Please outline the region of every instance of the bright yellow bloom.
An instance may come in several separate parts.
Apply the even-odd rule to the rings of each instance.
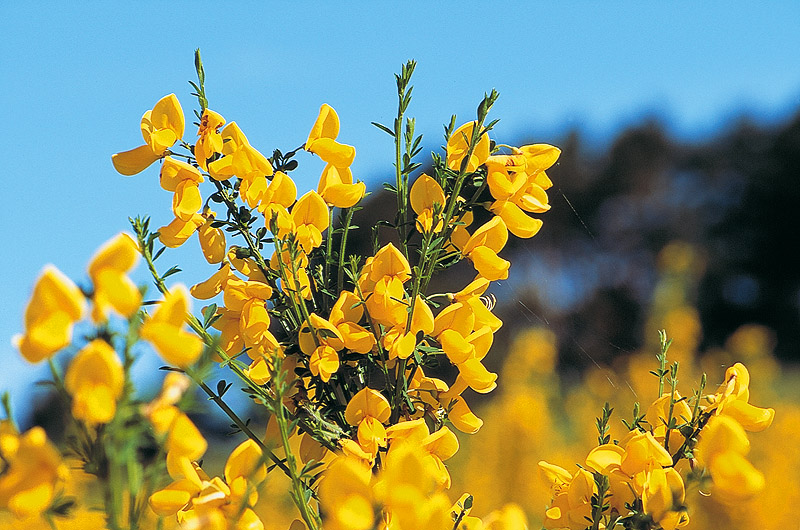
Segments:
[[[735,503],[747,500],[764,490],[765,480],[763,474],[752,466],[745,457],[751,447],[744,429],[735,419],[728,415],[723,414],[711,418],[702,433],[696,449],[696,455],[699,463],[704,466],[710,475],[714,486],[712,493],[726,503]]]
[[[550,484],[553,497],[550,506],[545,513],[544,529],[566,528],[573,530],[584,530],[587,526],[587,519],[591,520],[591,498],[596,492],[596,486],[592,474],[583,469],[578,469],[572,476],[564,469],[543,461],[539,463],[540,475],[546,482]]]
[[[706,397],[711,404],[709,409],[714,409],[716,415],[723,414],[733,417],[746,431],[759,432],[770,426],[774,417],[774,408],[760,408],[749,404],[749,373],[746,367],[741,363],[737,363],[726,370],[725,379],[714,395]]]
[[[65,378],[65,387],[72,397],[72,413],[75,418],[91,425],[108,423],[113,418],[116,411],[116,402],[122,394],[124,383],[124,374],[122,364],[114,349],[106,342],[100,339],[95,339],[82,349],[70,363]]]
[[[223,140],[219,130],[225,123],[225,119],[219,114],[209,109],[205,109],[202,114],[198,131],[198,139],[194,147],[194,154],[198,164],[205,170],[207,170],[207,160],[211,158],[218,153],[222,153],[223,147]]]
[[[208,263],[214,264],[222,262],[226,253],[226,240],[224,232],[219,228],[215,228],[211,225],[215,220],[216,213],[209,211],[204,213],[205,223],[198,228],[198,237],[203,255]]]
[[[141,121],[141,130],[145,144],[135,149],[119,153],[112,156],[112,162],[119,173],[129,176],[139,173],[163,156],[170,147],[183,136],[185,123],[182,110],[175,94],[170,94],[157,102],[153,109],[146,112]]]
[[[251,208],[257,207],[268,187],[267,177],[273,175],[274,170],[268,159],[256,149],[252,147],[244,134],[235,122],[231,122],[222,130],[221,135],[224,141],[222,152],[223,156],[208,165],[209,174],[216,180],[227,180],[235,175],[241,179],[239,190],[241,196]]]
[[[355,147],[335,142],[339,132],[339,119],[334,109],[327,104],[323,104],[320,109],[319,115],[312,128],[305,144],[305,150],[315,154],[327,163],[339,168],[348,168],[352,163],[355,156]]]
[[[667,392],[651,404],[646,411],[645,418],[651,427],[654,438],[662,445],[667,435],[667,427],[666,422],[668,421],[670,405],[673,397],[671,393]],[[669,431],[670,442],[668,446],[676,448],[683,442],[684,437],[680,434],[679,429],[682,425],[689,424],[692,418],[692,412],[685,400],[682,400],[680,395],[676,392],[674,397],[675,402],[672,406],[672,417],[676,422],[676,428]]]
[[[321,196],[316,191],[312,190],[302,196],[295,204],[291,211],[291,215],[294,226],[293,232],[294,232],[300,245],[306,253],[320,246],[322,242],[322,232],[328,228],[329,218],[329,211],[327,206]]]
[[[329,530],[368,530],[373,528],[375,520],[374,498],[371,486],[372,473],[369,467],[356,458],[341,456],[333,461],[326,471],[320,484],[319,491],[320,503],[326,516],[325,523],[325,528]]]
[[[444,191],[436,180],[425,174],[421,174],[412,186],[410,193],[410,203],[413,210],[417,215],[417,229],[424,234],[431,231],[440,232],[443,226],[442,219],[434,219],[434,213],[438,205],[439,216],[443,215],[444,210],[446,203],[446,197]]]
[[[499,216],[494,218],[476,230],[463,247],[462,253],[471,260],[479,274],[484,278],[491,281],[507,279],[510,266],[509,262],[501,258],[497,254],[506,244],[508,237],[508,230],[503,220]]]
[[[166,362],[179,367],[186,367],[193,363],[201,355],[203,348],[203,344],[200,338],[184,329],[190,302],[187,289],[182,285],[175,285],[157,308],[151,317],[144,322],[140,331],[141,337],[151,343]]]
[[[277,207],[281,210],[285,211],[293,205],[296,199],[297,191],[296,185],[292,179],[284,172],[278,171],[274,175],[262,197],[257,209],[264,214],[267,228],[270,228],[273,215],[272,211]]]
[[[93,301],[94,305],[92,316],[96,322],[107,321],[109,310],[113,310],[128,319],[139,310],[143,296],[133,281],[125,274],[135,267],[139,259],[138,245],[128,233],[121,233],[105,243],[95,254],[88,265],[88,272],[94,287]]]
[[[179,218],[175,218],[172,222],[165,226],[159,227],[159,239],[161,243],[170,248],[175,248],[182,245],[187,239],[205,223],[205,218],[200,214],[195,213],[190,216],[188,220],[183,220]]]
[[[219,477],[210,478],[198,465],[183,459],[171,462],[169,455],[167,464],[171,476],[175,479],[173,483],[151,495],[149,502],[152,509],[158,514],[163,516],[177,514],[177,520],[182,528],[215,529],[226,530],[230,528],[254,530],[263,530],[263,523],[251,508],[258,500],[257,485],[266,477],[266,469],[263,463],[261,450],[251,439],[239,445],[230,455],[225,466],[225,481]]]
[[[448,168],[455,171],[459,171],[468,152],[476,124],[474,121],[465,124],[456,129],[449,137],[446,148],[446,155]],[[485,163],[489,156],[490,146],[490,141],[488,135],[484,133],[479,139],[465,168],[465,172],[473,172],[481,165]]]
[[[352,171],[347,167],[338,168],[332,164],[328,164],[324,169],[321,176],[318,187],[318,192],[329,206],[341,208],[348,208],[353,206],[364,197],[366,190],[366,185],[362,182],[353,183]]]
[[[326,383],[332,375],[338,371],[340,364],[338,352],[344,348],[344,340],[336,327],[329,321],[311,312],[309,318],[313,331],[309,327],[308,322],[304,322],[299,331],[298,342],[303,353],[309,356],[309,368],[312,374],[319,377]]]
[[[353,293],[349,291],[342,291],[339,298],[331,310],[329,322],[336,327],[342,337],[345,348],[358,353],[369,353],[376,344],[375,335],[357,323],[363,318],[364,308],[359,298]]]
[[[15,336],[13,342],[25,359],[32,363],[41,362],[71,343],[73,324],[81,319],[85,311],[86,304],[84,296],[73,282],[52,265],[48,265],[37,280],[25,312],[25,334]]]
[[[172,206],[175,217],[184,221],[188,221],[202,208],[202,199],[199,189],[199,183],[204,181],[202,174],[193,166],[185,162],[174,159],[166,156],[162,164],[160,175],[160,186],[167,191],[174,192]]]
[[[50,505],[54,497],[56,487],[68,477],[69,470],[62,462],[61,457],[57,450],[48,440],[44,430],[37,426],[19,436],[7,420],[0,424],[0,504],[0,508],[8,509],[15,517],[22,519],[41,515]]]
[[[679,473],[673,468],[654,468],[648,474],[642,490],[642,499],[643,511],[651,516],[654,522],[664,530],[670,530],[687,525],[690,520],[682,505],[685,495],[684,483]]]
[[[389,420],[391,413],[391,408],[387,399],[379,391],[366,387],[352,397],[345,410],[345,419],[350,425],[358,426],[357,437],[360,446],[366,451],[374,455],[378,452],[378,447],[387,447],[386,431],[383,425]]]

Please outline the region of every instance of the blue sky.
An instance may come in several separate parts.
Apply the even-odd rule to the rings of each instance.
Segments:
[[[743,111],[765,122],[779,120],[800,106],[800,3],[690,2],[655,3],[647,2],[412,2],[284,3],[271,8],[262,3],[161,2],[89,3],[80,7],[9,0],[0,7],[0,110],[4,203],[0,211],[0,245],[3,250],[0,316],[0,387],[19,396],[43,371],[20,360],[9,339],[21,330],[23,310],[35,279],[45,263],[53,263],[78,282],[84,279],[86,263],[99,245],[127,226],[128,215],[151,214],[157,227],[171,220],[169,193],[159,189],[156,166],[132,178],[114,172],[109,155],[141,145],[139,123],[142,113],[167,93],[176,92],[188,116],[195,104],[187,80],[194,79],[192,52],[200,46],[205,60],[210,107],[239,124],[255,147],[269,155],[273,148],[289,149],[302,144],[322,102],[332,104],[342,120],[340,140],[358,148],[353,173],[374,187],[391,171],[392,148],[388,137],[370,125],[371,120],[390,123],[396,107],[393,74],[406,59],[418,60],[412,112],[429,148],[440,146],[442,126],[454,112],[467,121],[484,92],[497,87],[501,95],[493,116],[501,119],[494,136],[502,142],[526,137],[553,143],[567,128],[580,128],[599,141],[645,116],[662,116],[674,134],[689,139],[710,135]],[[297,174],[300,191],[316,185],[322,163],[306,155]],[[162,260],[171,264],[200,258],[195,240]],[[199,268],[181,277],[189,285],[211,271]],[[147,281],[141,266],[135,278]]]

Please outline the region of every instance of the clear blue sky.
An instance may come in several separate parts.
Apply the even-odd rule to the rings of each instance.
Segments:
[[[0,9],[0,98],[3,204],[0,210],[1,285],[0,326],[0,390],[9,389],[17,396],[44,372],[21,361],[9,338],[21,330],[23,311],[32,285],[44,264],[52,262],[74,279],[83,280],[87,261],[100,244],[127,226],[128,215],[151,214],[157,226],[170,220],[170,194],[159,188],[156,167],[134,177],[122,177],[114,172],[109,155],[140,145],[139,119],[160,97],[175,91],[188,116],[195,103],[186,80],[194,78],[192,51],[199,46],[204,54],[210,106],[241,126],[253,145],[269,156],[273,148],[292,149],[303,142],[322,102],[337,109],[343,125],[339,140],[357,146],[354,175],[374,185],[392,170],[389,138],[370,125],[370,121],[390,122],[396,105],[392,74],[410,57],[418,61],[412,112],[430,148],[441,144],[441,125],[455,112],[466,122],[483,93],[494,87],[502,94],[493,116],[501,119],[495,137],[509,142],[530,131],[551,142],[567,128],[578,127],[601,139],[648,114],[665,117],[674,133],[687,138],[710,134],[742,110],[764,121],[779,119],[800,106],[800,3],[690,2],[408,2],[286,3],[267,8],[260,3],[148,2],[63,3],[5,1]],[[322,164],[310,157],[301,158],[300,191],[316,185]],[[164,264],[199,259],[194,238],[179,252],[162,259]],[[210,270],[180,278],[189,285]],[[136,279],[146,280],[141,266]]]

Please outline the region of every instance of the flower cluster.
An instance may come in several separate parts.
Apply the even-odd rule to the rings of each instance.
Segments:
[[[87,288],[80,288],[50,265],[36,283],[16,345],[29,362],[49,361],[55,388],[71,409],[68,445],[77,466],[93,478],[109,529],[164,525],[193,528],[263,530],[269,522],[259,507],[265,485],[275,474],[285,476],[298,517],[291,530],[491,530],[527,528],[525,513],[512,503],[482,518],[471,515],[473,497],[465,493],[454,504],[447,494],[453,482],[446,462],[460,450],[456,431],[475,435],[485,424],[466,402],[471,392],[488,393],[498,387],[498,377],[484,362],[503,323],[493,312],[492,282],[509,278],[510,262],[500,256],[510,236],[529,239],[540,230],[552,183],[546,173],[561,152],[548,144],[509,146],[493,142],[488,114],[498,95],[494,90],[479,103],[476,118],[456,128],[455,116],[445,131],[445,150],[423,174],[414,160],[421,150],[413,119],[406,119],[414,62],[407,63],[397,77],[399,107],[393,128],[375,124],[394,139],[396,180],[389,188],[398,202],[393,216],[372,229],[373,251],[354,251],[355,218],[367,188],[351,174],[356,148],[339,142],[340,120],[333,108],[323,104],[304,144],[284,153],[277,148],[269,158],[253,147],[239,126],[208,107],[202,62],[196,54],[197,135],[187,133],[183,109],[174,93],[162,98],[140,120],[144,145],[112,156],[113,166],[124,175],[134,175],[159,162],[159,186],[172,194],[167,223],[151,232],[149,218],[131,219],[134,235],[120,234],[101,247],[89,263]],[[629,435],[612,443],[606,434],[609,409],[598,423],[601,441],[574,475],[549,463],[540,466],[553,487],[553,502],[546,514],[546,528],[608,528],[619,522],[671,529],[686,523],[683,480],[675,465],[684,458],[703,468],[721,494],[732,498],[757,491],[763,481],[744,457],[748,441],[738,430],[766,428],[773,413],[748,404],[748,371],[736,364],[717,393],[702,406],[699,392],[690,408],[673,387],[631,424]],[[8,422],[0,424],[0,506],[20,518],[69,516],[60,494],[66,471],[59,454],[38,427],[19,436]],[[192,385],[199,387],[245,439],[229,455],[221,473],[209,472],[202,459],[210,446],[193,420]],[[165,280],[181,271],[175,266],[161,273],[156,262],[166,249],[184,245],[195,233],[211,277],[188,288]],[[141,342],[149,344],[167,365],[161,393],[149,401],[136,394],[131,376]],[[234,384],[222,379],[209,386],[215,364],[270,418],[262,430],[231,407],[225,396]],[[292,175],[304,157],[318,157],[325,163],[317,188],[299,196]],[[475,277],[456,292],[435,292],[433,278],[463,261],[475,269]],[[127,276],[142,257],[162,298],[153,300]],[[52,357],[73,343],[77,351],[62,375]],[[86,334],[73,341],[73,331],[92,305]],[[675,381],[676,366],[667,377],[665,348],[658,382]],[[191,297],[206,302],[199,317],[191,313]]]
[[[725,380],[714,395],[702,396],[702,390],[695,392],[691,404],[676,391],[678,363],[665,370],[668,342],[662,332],[661,370],[654,371],[662,387],[665,379],[671,382],[672,390],[664,393],[650,405],[642,416],[636,410],[627,435],[612,442],[607,434],[611,408],[606,407],[597,422],[600,443],[586,457],[584,464],[571,475],[567,470],[544,461],[539,463],[540,474],[551,487],[552,502],[545,514],[544,528],[582,530],[590,523],[608,528],[620,523],[625,527],[674,529],[689,524],[685,482],[681,470],[687,460],[691,470],[687,476],[690,481],[711,482],[713,494],[728,503],[750,499],[764,488],[764,477],[744,457],[750,446],[744,430],[758,431],[766,429],[774,419],[774,410],[758,408],[748,403],[749,372],[740,362],[727,370]]]

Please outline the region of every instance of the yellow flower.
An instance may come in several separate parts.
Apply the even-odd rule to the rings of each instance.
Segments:
[[[467,155],[476,124],[474,121],[465,124],[456,129],[449,137],[446,148],[446,155],[448,168],[455,171],[460,171],[463,161]],[[479,139],[465,168],[465,172],[473,172],[481,165],[485,163],[489,156],[490,147],[490,143],[488,135],[484,133]]]
[[[355,148],[335,141],[339,132],[339,119],[334,109],[327,104],[323,104],[320,109],[319,115],[312,128],[305,144],[305,150],[318,155],[321,159],[337,168],[348,168],[352,163],[355,156]]]
[[[675,469],[671,468],[655,468],[650,471],[644,484],[642,494],[642,508],[645,513],[650,515],[655,523],[664,530],[673,530],[688,524],[689,519],[682,504],[684,499],[685,493],[683,481],[680,475]]]
[[[596,486],[592,474],[583,469],[578,469],[572,476],[564,469],[543,461],[539,463],[540,474],[543,479],[550,484],[553,496],[550,507],[545,511],[544,529],[566,528],[573,530],[584,530],[587,526],[587,519],[591,520],[591,498],[596,492]]]
[[[222,152],[223,156],[208,165],[209,174],[216,180],[226,180],[235,175],[241,179],[239,191],[241,196],[251,208],[257,207],[268,187],[267,177],[273,175],[273,167],[265,156],[252,147],[244,134],[235,122],[231,122],[222,130],[221,135],[224,141]]]
[[[412,186],[410,193],[410,201],[412,209],[417,215],[417,229],[421,232],[426,233],[432,231],[437,232],[441,231],[443,224],[441,218],[434,220],[434,214],[437,204],[439,209],[439,215],[442,216],[446,202],[446,197],[444,191],[436,180],[425,174],[421,174]]]
[[[17,434],[6,420],[0,424],[0,457],[0,508],[8,509],[15,517],[23,519],[40,515],[49,507],[53,499],[57,485],[67,479],[69,472],[56,448],[48,441],[45,431],[40,427],[35,427],[21,435]]]
[[[320,503],[326,516],[325,523],[325,528],[331,530],[368,530],[373,528],[375,520],[374,498],[371,486],[372,474],[370,468],[356,458],[344,456],[340,456],[331,463],[324,475],[319,488]]]
[[[745,457],[751,447],[744,429],[735,419],[727,415],[719,415],[711,418],[703,430],[696,448],[696,455],[699,463],[705,466],[713,482],[713,493],[725,503],[737,503],[751,498],[762,491],[765,485],[764,476]]]
[[[726,370],[725,379],[714,395],[706,397],[711,404],[709,408],[714,410],[716,415],[724,414],[733,418],[746,430],[753,432],[759,432],[770,426],[774,417],[774,408],[760,408],[749,404],[749,373],[746,367],[741,363],[737,363]]]
[[[213,157],[217,153],[221,153],[223,148],[223,139],[218,129],[225,124],[225,119],[219,114],[209,109],[205,109],[201,117],[198,133],[199,137],[194,147],[194,154],[198,164],[205,170],[207,170],[207,160]]]
[[[32,363],[39,363],[71,343],[73,324],[83,317],[86,304],[84,296],[73,282],[52,265],[48,265],[37,280],[25,312],[25,334],[15,336],[13,342],[25,359]]]
[[[186,367],[193,363],[200,355],[203,349],[203,343],[199,337],[183,329],[186,321],[189,308],[189,302],[188,292],[183,285],[175,285],[157,308],[151,317],[143,323],[140,332],[142,338],[151,342],[163,359],[170,364],[180,367]]]
[[[141,304],[142,296],[140,291],[126,273],[135,267],[139,259],[138,245],[128,233],[121,233],[105,243],[95,254],[88,265],[88,272],[94,287],[93,301],[94,305],[92,316],[97,323],[107,320],[109,311],[112,309],[124,317],[129,318],[138,310]]]
[[[291,211],[291,217],[294,224],[294,232],[300,245],[306,253],[320,246],[322,242],[322,232],[328,228],[329,216],[329,210],[322,197],[316,191],[312,190],[305,194],[296,202]]]
[[[510,266],[509,262],[501,258],[497,254],[506,244],[508,237],[508,230],[503,220],[499,217],[495,217],[479,228],[475,232],[467,241],[461,252],[472,261],[480,276],[491,281],[507,279]]]
[[[175,218],[172,222],[165,226],[159,227],[159,239],[161,243],[170,248],[175,248],[181,245],[196,231],[205,223],[204,217],[200,214],[195,213],[190,216],[188,220],[183,220],[179,218]]]
[[[374,455],[378,452],[378,447],[386,447],[387,441],[386,431],[383,425],[389,420],[391,413],[391,408],[387,399],[379,391],[366,387],[352,397],[345,410],[345,419],[350,425],[358,426],[357,435],[359,445],[366,451]]]
[[[354,206],[364,195],[366,191],[366,185],[362,182],[353,183],[352,171],[347,167],[339,168],[331,164],[327,164],[322,173],[318,187],[318,192],[329,206],[341,208],[348,208]]]
[[[163,161],[160,173],[160,186],[167,191],[174,192],[172,207],[175,217],[184,221],[188,221],[202,208],[202,199],[199,189],[199,183],[205,181],[202,175],[194,166],[167,156]]]
[[[99,339],[95,339],[82,349],[70,363],[65,378],[65,387],[72,397],[72,413],[75,418],[91,425],[108,423],[113,418],[116,411],[116,402],[122,394],[124,383],[124,374],[122,364],[113,348],[106,341]]]
[[[129,176],[139,173],[163,156],[172,145],[183,136],[185,123],[182,110],[175,94],[170,94],[157,102],[153,109],[146,112],[141,121],[141,131],[146,144],[135,149],[119,153],[112,156],[112,162],[115,168],[119,173]]]
[[[336,327],[342,337],[345,348],[358,353],[369,353],[376,344],[375,336],[369,331],[357,323],[363,318],[364,309],[359,298],[353,293],[349,291],[343,291],[331,311],[329,320],[332,325]]]
[[[215,220],[216,213],[208,211],[203,214],[205,221],[198,229],[198,237],[203,255],[208,263],[213,264],[222,262],[226,253],[226,240],[224,232],[219,228],[215,228],[211,225]]]

